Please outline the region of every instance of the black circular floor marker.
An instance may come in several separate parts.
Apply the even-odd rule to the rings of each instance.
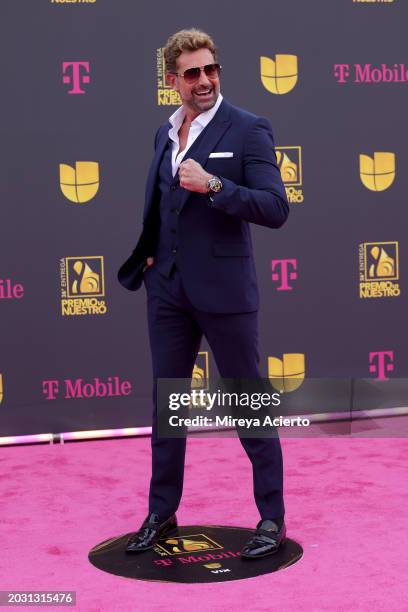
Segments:
[[[302,546],[288,538],[273,556],[257,559],[241,559],[240,550],[253,534],[254,530],[245,528],[216,526],[200,526],[194,525],[180,527],[169,535],[159,541],[154,549],[138,553],[126,553],[125,549],[126,543],[131,533],[109,539],[94,547],[89,554],[89,560],[96,567],[109,573],[138,580],[190,583],[220,582],[244,579],[281,570],[298,561],[303,555]]]

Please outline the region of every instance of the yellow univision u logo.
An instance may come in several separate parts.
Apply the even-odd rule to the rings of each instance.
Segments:
[[[395,154],[391,152],[375,152],[373,158],[370,157],[364,154],[360,154],[359,158],[360,166],[360,177],[363,184],[367,189],[378,192],[383,191],[390,187],[395,178],[396,171]]]
[[[260,56],[260,70],[262,83],[267,90],[274,94],[285,94],[291,91],[296,85],[298,78],[298,60],[296,55],[277,54],[274,60],[265,56]]]
[[[74,168],[66,164],[60,164],[60,186],[62,192],[69,201],[76,203],[85,203],[92,199],[96,194],[99,188],[99,166],[98,162],[93,162],[77,161]]]
[[[301,386],[305,376],[305,354],[284,354],[282,360],[272,356],[268,357],[268,376],[273,387],[281,393],[294,391]]]
[[[2,374],[0,374],[0,404],[2,403],[3,397],[3,381]]]

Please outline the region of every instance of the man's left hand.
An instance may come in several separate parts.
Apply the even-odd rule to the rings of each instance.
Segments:
[[[213,176],[206,172],[199,163],[192,159],[187,159],[181,163],[179,168],[180,186],[190,191],[201,193],[207,193],[208,190],[207,185],[208,180]]]

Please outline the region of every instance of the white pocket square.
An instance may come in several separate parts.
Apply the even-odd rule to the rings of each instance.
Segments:
[[[209,158],[232,158],[233,156],[233,152],[212,152],[211,154],[210,152]]]

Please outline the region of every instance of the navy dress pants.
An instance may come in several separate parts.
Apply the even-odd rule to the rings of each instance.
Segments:
[[[205,336],[212,351],[221,377],[226,378],[260,378],[259,368],[257,312],[230,314],[214,314],[196,310],[190,302],[184,290],[179,272],[175,267],[169,279],[162,275],[153,266],[144,273],[144,280],[147,293],[148,322],[152,359],[154,385],[153,396],[154,404],[151,441],[152,453],[152,473],[149,496],[149,513],[153,512],[164,518],[176,512],[182,496],[186,442],[186,438],[159,438],[157,434],[156,403],[156,383],[158,378],[178,378],[191,379],[202,336]],[[262,519],[284,516],[282,451],[278,434],[271,438],[239,438],[252,464],[253,472],[253,485],[255,501]]]

